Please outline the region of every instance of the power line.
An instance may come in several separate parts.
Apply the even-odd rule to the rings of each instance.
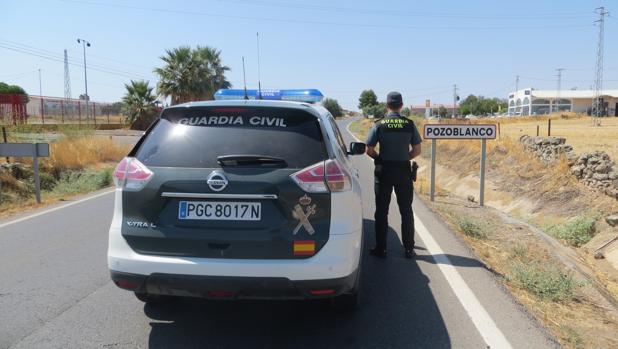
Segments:
[[[4,39],[0,39],[0,44],[4,44],[10,46],[20,49],[26,50],[45,55],[56,57],[61,57],[57,52],[48,50],[17,42]],[[91,62],[90,66],[94,66],[104,70],[113,71],[123,74],[134,76],[140,76],[143,78],[147,75],[143,74],[116,68],[110,66],[99,64],[92,64]],[[74,64],[81,65],[81,61],[77,59],[70,59],[70,62]],[[76,51],[70,51],[74,53]],[[79,54],[76,55],[79,56]]]
[[[71,3],[87,5],[130,9],[166,13],[173,13],[185,15],[193,15],[223,18],[260,21],[278,22],[298,24],[299,23],[307,24],[328,25],[350,27],[383,28],[390,28],[428,30],[443,29],[450,30],[463,30],[516,29],[522,29],[522,26],[452,26],[432,27],[424,25],[415,26],[390,24],[355,23],[335,22],[312,20],[294,19],[265,17],[247,16],[213,13],[163,8],[135,6],[122,4],[117,4],[101,3],[92,1],[72,0],[59,0],[67,3]],[[538,29],[561,28],[578,28],[589,27],[589,25],[570,25],[560,25],[554,26],[550,25],[528,26],[523,27],[523,29]]]
[[[2,44],[14,47],[20,49],[31,51],[39,54],[52,56],[55,57],[61,57],[57,52],[44,49],[21,43],[9,40],[4,39],[0,39],[0,44]],[[98,67],[102,69],[114,71],[125,74],[136,76],[140,76],[144,77],[144,74],[127,71],[104,65],[91,63],[90,66],[94,66]],[[74,59],[76,60],[70,60],[71,63],[77,64],[81,64],[80,60]],[[70,51],[74,53],[76,51]]]
[[[58,62],[64,63],[64,59],[59,55],[54,55],[45,53],[40,51],[36,49],[30,49],[22,47],[15,45],[5,43],[0,40],[0,47],[5,49],[46,59]],[[109,68],[104,68],[99,65],[90,68],[93,70],[119,76],[127,78],[139,78],[145,80],[150,80],[151,78],[129,72],[121,71]],[[69,64],[80,67],[83,67],[83,65],[79,63],[69,60]]]
[[[508,15],[498,14],[490,14],[479,16],[478,13],[453,13],[412,11],[394,10],[384,10],[372,8],[367,8],[345,7],[308,4],[299,4],[278,2],[250,0],[217,0],[220,2],[229,3],[246,4],[254,6],[260,6],[312,10],[310,11],[341,12],[374,15],[380,15],[410,17],[450,18],[477,19],[499,20],[510,19],[521,21],[522,19],[533,18],[551,19],[552,18],[563,18],[568,19],[577,18],[581,18],[581,12],[576,12],[558,13],[554,12],[527,14],[512,14]]]

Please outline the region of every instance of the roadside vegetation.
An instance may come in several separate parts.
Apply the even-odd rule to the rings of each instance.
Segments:
[[[596,219],[592,217],[583,217],[579,216],[569,220],[564,223],[548,226],[545,230],[553,236],[564,241],[570,245],[576,247],[580,247],[589,242],[596,232]]]
[[[50,158],[40,158],[40,177],[42,200],[44,204],[66,199],[78,194],[87,193],[107,187],[112,184],[112,172],[116,164],[128,151],[130,147],[118,144],[109,138],[94,135],[93,130],[76,130],[68,126],[62,133],[59,139],[50,143]],[[8,163],[4,157],[0,161],[0,216],[5,216],[29,207],[38,207],[34,199],[34,183],[31,158],[10,158]]]

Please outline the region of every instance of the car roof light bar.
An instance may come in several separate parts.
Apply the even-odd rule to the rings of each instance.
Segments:
[[[317,103],[321,102],[324,96],[318,89],[285,89],[281,90],[273,89],[261,89],[261,95],[263,100],[272,100],[291,101],[313,103]],[[214,100],[240,100],[245,99],[245,92],[249,100],[250,99],[258,99],[258,90],[252,89],[246,89],[246,93],[244,89],[219,89],[214,95]]]

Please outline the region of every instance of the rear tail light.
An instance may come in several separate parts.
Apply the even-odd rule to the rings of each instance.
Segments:
[[[154,175],[152,171],[150,170],[138,160],[132,157],[125,157],[117,166],[113,174],[114,182],[117,188],[129,191],[138,191],[142,189]]]
[[[309,290],[309,293],[312,295],[317,296],[330,295],[335,293],[335,290],[333,289],[312,289],[314,290]]]
[[[350,183],[350,177],[341,167],[337,160],[330,159],[310,166],[295,173],[290,176],[304,191],[312,193],[339,192],[349,190],[351,186]]]
[[[347,174],[336,160],[329,160],[325,162],[326,172],[326,181],[331,192],[340,192],[349,190],[351,188],[350,179],[349,175]]]
[[[120,280],[115,280],[114,283],[120,288],[128,290],[134,290],[138,289],[140,285],[137,283],[133,281],[124,279],[118,279]]]

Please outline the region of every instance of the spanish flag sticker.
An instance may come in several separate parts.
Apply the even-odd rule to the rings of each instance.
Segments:
[[[315,241],[309,240],[299,240],[293,242],[293,254],[296,256],[309,255],[313,255],[315,252]]]

